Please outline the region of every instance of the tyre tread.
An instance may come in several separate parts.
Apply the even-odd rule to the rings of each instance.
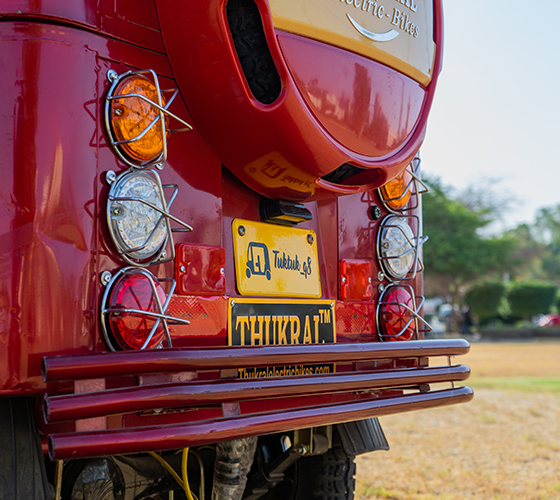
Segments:
[[[298,491],[295,500],[353,500],[354,496],[356,467],[353,456],[346,455],[339,438],[335,433],[332,448],[322,455],[302,459],[298,464]]]

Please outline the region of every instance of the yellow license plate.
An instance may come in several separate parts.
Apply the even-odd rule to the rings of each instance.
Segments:
[[[304,301],[285,299],[237,299],[229,299],[228,316],[228,346],[239,346],[294,345],[336,343],[335,311],[333,302],[326,300]],[[238,378],[252,378],[294,376],[334,373],[336,368],[334,363],[310,364],[238,368]]]
[[[235,219],[232,224],[236,277],[238,290],[241,295],[264,296],[303,297],[317,298],[321,296],[321,286],[318,265],[317,243],[315,233],[311,230],[294,228],[239,219]]]

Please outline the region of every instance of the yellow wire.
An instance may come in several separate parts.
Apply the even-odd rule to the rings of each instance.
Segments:
[[[188,500],[198,500],[190,490],[187,473],[187,468],[188,448],[183,449],[182,464],[182,472],[183,480],[175,471],[161,456],[156,453],[152,452],[147,452],[164,466],[164,467],[172,476],[180,486],[184,490]]]
[[[153,452],[147,452],[164,466],[177,482],[181,487],[183,490],[185,489],[184,484],[182,480],[174,470],[162,457],[157,454]]]
[[[189,447],[183,449],[182,460],[182,477],[184,485],[184,489],[188,500],[198,500],[195,496],[193,499],[193,495],[190,489],[187,472],[187,463]]]

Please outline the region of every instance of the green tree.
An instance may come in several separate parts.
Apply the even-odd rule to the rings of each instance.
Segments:
[[[478,317],[480,322],[483,323],[492,318],[497,318],[500,314],[500,309],[503,300],[506,294],[506,284],[500,280],[488,280],[476,284],[470,288],[465,297],[466,304],[470,307],[472,312]]]
[[[490,211],[486,209],[472,210],[459,200],[451,198],[448,188],[444,187],[438,179],[432,178],[428,180],[431,191],[423,197],[424,233],[430,237],[424,246],[425,284],[427,294],[436,294],[448,296],[452,303],[462,307],[463,296],[468,286],[481,278],[499,277],[511,267],[511,260],[516,245],[511,237],[482,237],[479,231],[491,222]]]
[[[536,236],[537,232],[534,226],[529,224],[522,224],[515,228],[506,232],[506,236],[515,240],[515,249],[512,258],[512,267],[509,272],[511,279],[517,281],[533,279],[546,279],[546,275],[543,269],[543,258],[547,252],[546,245],[541,242]]]
[[[510,310],[513,317],[520,317],[527,320],[539,314],[545,314],[549,313],[556,297],[557,289],[556,285],[548,282],[525,281],[512,284],[507,296]]]
[[[542,269],[544,277],[548,280],[560,285],[560,204],[553,207],[544,208],[540,210],[537,216],[536,223],[537,237],[544,246],[545,250],[542,259]]]

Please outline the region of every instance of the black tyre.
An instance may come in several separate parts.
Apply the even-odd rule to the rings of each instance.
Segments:
[[[354,481],[355,468],[354,457],[347,454],[343,448],[337,430],[333,432],[333,447],[322,455],[300,458],[295,464],[285,471],[283,480],[260,498],[265,500],[352,500],[354,496],[355,480]],[[253,473],[269,464],[282,453],[281,442],[281,436],[277,435],[260,436],[253,468]],[[251,493],[246,492],[246,497]]]
[[[34,418],[34,408],[32,398],[20,397],[2,398],[0,405],[0,500],[50,500],[52,496],[52,491],[48,483],[45,466],[40,443]]]
[[[352,500],[354,497],[355,481],[354,477],[356,468],[353,456],[347,455],[342,446],[338,434],[334,431],[333,440],[333,446],[325,454],[302,459],[296,464],[297,470],[297,487],[294,500],[309,500],[313,499],[328,500]]]

